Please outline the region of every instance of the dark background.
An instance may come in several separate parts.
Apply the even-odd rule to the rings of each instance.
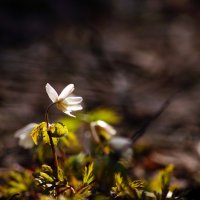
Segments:
[[[190,172],[197,183],[200,182],[200,176],[198,172],[200,168],[200,69],[199,65],[200,51],[200,30],[199,26],[200,16],[200,4],[198,0],[166,0],[162,1],[156,0],[76,0],[31,0],[27,1],[23,0],[14,1],[6,0],[0,2],[0,135],[1,139],[0,146],[0,155],[2,167],[12,166],[15,161],[17,141],[13,136],[16,130],[31,122],[39,122],[43,120],[45,108],[50,102],[45,90],[47,81],[60,92],[69,83],[75,83],[75,93],[84,98],[84,112],[99,107],[109,107],[117,111],[124,118],[118,129],[121,135],[130,136],[151,119],[167,99],[171,98],[169,104],[158,118],[152,121],[145,134],[138,142],[147,141],[152,147],[162,149],[162,154],[157,154],[151,159],[157,159],[157,156],[171,155],[170,160],[165,163],[172,162]],[[56,119],[63,113],[55,112],[51,119]]]

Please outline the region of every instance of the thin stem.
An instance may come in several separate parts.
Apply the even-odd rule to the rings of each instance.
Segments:
[[[17,193],[13,195],[7,200],[12,200],[16,198],[18,196],[20,196],[20,193]]]
[[[49,109],[56,103],[53,103],[49,105],[46,110],[45,115],[45,119],[47,127],[47,132],[49,139],[52,152],[53,156],[54,163],[54,167],[56,174],[56,178],[58,178],[58,161],[56,153],[55,146],[53,142],[52,136],[51,135],[51,131],[49,129],[49,122],[48,113]]]
[[[56,197],[63,193],[64,192],[68,190],[70,190],[74,195],[76,193],[75,189],[71,186],[69,186],[71,185],[67,186],[58,192],[57,193]]]
[[[50,104],[46,109],[45,114],[45,120],[47,124],[47,131],[49,128],[49,122],[48,113],[49,109],[56,103],[54,103]]]
[[[51,137],[51,132],[49,131],[47,131],[49,138],[51,148],[53,156],[54,163],[54,167],[56,174],[57,179],[58,177],[58,161],[56,153],[55,146],[53,142],[52,135]]]

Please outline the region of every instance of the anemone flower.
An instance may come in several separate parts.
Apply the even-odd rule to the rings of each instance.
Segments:
[[[58,94],[54,88],[48,83],[46,85],[46,91],[48,95],[52,102],[56,104],[57,108],[66,114],[70,116],[75,117],[71,112],[75,111],[82,110],[82,106],[80,104],[82,101],[83,100],[82,97],[72,96],[70,96],[74,90],[74,84],[70,84],[64,88],[60,94],[59,96]]]
[[[94,121],[90,123],[90,126],[92,134],[93,137],[96,142],[99,143],[100,141],[99,135],[97,130],[98,128],[104,130],[106,133],[108,138],[110,138],[115,135],[116,135],[116,130],[110,125],[104,121],[100,120],[96,120],[98,121]]]

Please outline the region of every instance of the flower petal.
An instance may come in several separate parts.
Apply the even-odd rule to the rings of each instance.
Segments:
[[[34,143],[29,133],[28,135],[27,133],[26,138],[25,136],[22,140],[20,137],[19,144],[20,146],[26,149],[30,149],[34,147]]]
[[[15,136],[14,134],[15,137],[19,138],[19,145],[26,149],[31,148],[34,146],[34,143],[31,136],[31,132],[36,125],[37,127],[37,124],[35,123],[31,123],[29,124],[15,132]]]
[[[70,113],[72,112],[67,110],[65,111],[64,112],[64,113],[72,117],[77,117],[74,115]]]
[[[59,102],[61,100],[62,101],[63,100],[71,94],[74,90],[74,84],[70,84],[64,88],[58,98]]]
[[[67,97],[64,102],[69,105],[75,105],[81,103],[83,99],[82,97]]]
[[[23,137],[23,135],[27,133],[27,132],[30,133],[36,125],[39,125],[35,123],[31,123],[29,124],[24,127],[20,129],[15,132],[14,136],[18,138]]]
[[[106,130],[106,132],[110,135],[116,135],[116,130],[110,125],[104,121],[100,120],[97,120],[96,125],[97,125]]]
[[[82,106],[80,105],[70,105],[67,107],[67,111],[72,112],[70,111],[75,111],[82,110]]]
[[[58,95],[54,88],[48,83],[46,85],[46,91],[49,97],[52,101],[53,103],[57,101],[58,99]]]

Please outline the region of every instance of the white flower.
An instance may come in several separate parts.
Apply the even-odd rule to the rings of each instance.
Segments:
[[[23,147],[24,148],[28,149],[33,148],[34,144],[34,143],[31,136],[31,132],[33,129],[37,124],[35,123],[31,123],[22,128],[16,131],[14,135],[17,138],[19,138],[19,145]]]
[[[116,135],[116,130],[110,125],[104,121],[100,120],[96,120],[98,121],[91,122],[90,125],[91,130],[92,134],[93,137],[96,142],[99,143],[100,141],[99,134],[97,132],[97,128],[103,129],[107,134],[107,137],[110,138],[115,135]]]
[[[116,130],[110,125],[104,121],[100,120],[96,120],[98,121],[91,122],[91,126],[93,127],[98,126],[103,129],[110,135],[115,135],[116,134]]]
[[[52,86],[48,83],[46,85],[46,91],[49,97],[52,101],[52,102],[56,104],[57,108],[62,111],[66,114],[70,116],[75,117],[75,116],[70,113],[73,111],[75,111],[82,110],[82,106],[80,104],[82,101],[83,100],[82,97],[79,97],[69,96],[74,90],[74,85],[72,84],[70,84],[64,88],[62,92],[61,92],[59,96],[58,94]]]

